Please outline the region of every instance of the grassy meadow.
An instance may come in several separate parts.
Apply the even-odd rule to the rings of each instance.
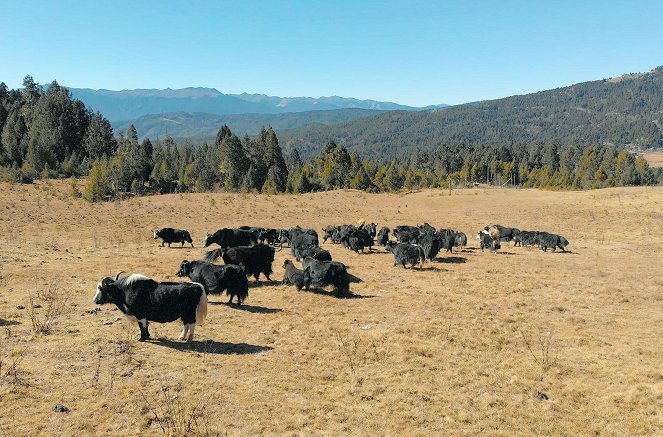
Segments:
[[[579,192],[493,189],[431,190],[405,194],[371,194],[355,191],[335,191],[302,195],[177,194],[92,204],[75,197],[70,181],[39,181],[34,185],[0,184],[0,435],[217,435],[662,435],[663,419],[663,187],[619,188]],[[339,299],[330,293],[299,292],[292,286],[279,285],[289,248],[277,253],[272,283],[250,288],[245,307],[226,306],[227,296],[211,296],[206,324],[196,328],[194,343],[179,342],[180,323],[150,325],[153,341],[140,343],[138,326],[127,324],[113,305],[98,307],[91,302],[98,281],[121,270],[140,273],[158,280],[181,280],[174,275],[182,259],[200,259],[204,233],[238,225],[321,228],[329,224],[357,223],[361,219],[389,226],[424,223],[466,232],[469,246],[412,271],[393,266],[393,256],[378,247],[370,254],[357,254],[329,242],[322,245],[363,281],[351,284],[352,298]],[[505,243],[497,254],[480,251],[473,234],[488,223],[561,234],[569,240],[571,253],[552,253]],[[160,247],[151,230],[167,226],[190,230],[196,248]],[[53,412],[55,404],[63,404],[69,412]]]

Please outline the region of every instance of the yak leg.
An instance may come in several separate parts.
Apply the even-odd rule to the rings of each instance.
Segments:
[[[188,325],[189,327],[189,334],[187,340],[187,342],[191,342],[193,338],[194,334],[195,327],[195,323],[192,323]]]
[[[186,336],[189,331],[189,327],[190,325],[185,323],[183,326],[183,329],[179,337],[177,337],[181,340],[183,340]]]
[[[150,338],[147,319],[142,319],[138,321],[138,323],[141,334],[139,341],[144,341],[150,339]]]

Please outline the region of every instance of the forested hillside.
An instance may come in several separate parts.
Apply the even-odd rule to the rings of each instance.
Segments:
[[[637,150],[663,146],[663,67],[659,67],[652,72],[577,84],[567,87],[525,95],[456,106],[442,110],[419,112],[390,112],[368,118],[351,121],[331,126],[312,126],[281,133],[282,142],[286,148],[296,147],[304,157],[315,155],[326,141],[333,140],[366,156],[378,157],[390,154],[409,154],[415,149],[432,150],[444,145],[505,145],[523,143],[566,145],[571,144],[591,144],[621,147]]]
[[[83,193],[72,183],[72,192],[93,201],[115,199],[118,195],[221,190],[271,193],[297,193],[340,188],[352,188],[374,192],[433,187],[470,186],[480,183],[561,189],[583,189],[630,185],[648,185],[660,183],[663,177],[663,169],[652,170],[645,160],[622,148],[594,142],[557,143],[454,144],[435,147],[421,147],[406,154],[381,154],[375,158],[361,155],[340,142],[324,141],[315,155],[303,160],[296,147],[283,150],[275,129],[263,126],[255,137],[235,135],[226,124],[219,128],[213,141],[197,145],[188,139],[178,142],[169,135],[153,139],[140,137],[134,125],[114,133],[109,121],[99,113],[93,113],[55,81],[45,89],[26,76],[22,90],[10,90],[0,83],[0,180],[30,182],[36,178],[88,176]]]

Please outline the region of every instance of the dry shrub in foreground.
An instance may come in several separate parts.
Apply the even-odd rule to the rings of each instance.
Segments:
[[[69,299],[69,295],[57,286],[51,283],[46,290],[38,290],[35,296],[29,294],[29,306],[30,316],[33,332],[46,335],[50,334],[55,325],[66,310]]]
[[[207,397],[201,398],[198,403],[189,405],[188,403],[180,399],[178,387],[171,388],[164,385],[159,392],[157,399],[153,400],[147,407],[152,416],[148,421],[148,426],[156,424],[163,434],[169,436],[215,436],[221,434],[210,431],[210,417],[206,410]]]

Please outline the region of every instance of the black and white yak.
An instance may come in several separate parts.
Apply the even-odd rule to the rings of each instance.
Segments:
[[[93,302],[99,305],[110,303],[115,304],[128,320],[137,322],[140,329],[140,342],[150,339],[148,327],[150,321],[162,323],[172,322],[181,319],[184,326],[179,338],[191,341],[194,334],[195,325],[202,325],[207,315],[207,296],[203,284],[192,282],[159,282],[139,274],[133,274],[119,279],[120,271],[114,279],[110,277],[104,277],[97,287]]]

